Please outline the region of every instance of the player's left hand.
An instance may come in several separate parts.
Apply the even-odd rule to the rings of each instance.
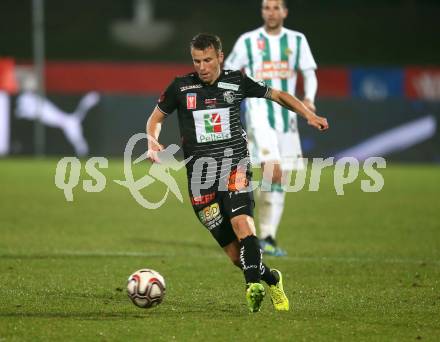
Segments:
[[[308,124],[316,128],[321,131],[324,131],[328,129],[329,127],[328,123],[326,118],[315,115],[308,119]]]

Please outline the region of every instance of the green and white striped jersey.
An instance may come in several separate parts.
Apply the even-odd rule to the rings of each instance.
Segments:
[[[225,61],[225,69],[239,70],[243,68],[247,75],[259,81],[264,81],[269,87],[285,91],[291,94],[295,94],[295,90],[298,71],[308,70],[317,68],[316,64],[305,36],[299,32],[287,29],[283,27],[279,35],[268,35],[262,26],[261,28],[245,33],[237,40],[231,53]],[[269,125],[278,131],[283,132],[287,132],[289,128],[291,116],[296,114],[290,112],[276,103],[265,99],[257,99],[251,98],[246,100],[247,109],[250,113],[257,112],[266,112]],[[250,117],[260,116],[255,114]]]

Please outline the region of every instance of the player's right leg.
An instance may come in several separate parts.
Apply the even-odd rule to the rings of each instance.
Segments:
[[[249,126],[249,147],[251,159],[253,165],[262,165],[263,169],[262,183],[258,198],[259,218],[259,234],[261,246],[265,254],[275,256],[281,256],[287,254],[277,246],[275,240],[277,231],[281,218],[284,206],[284,193],[281,185],[282,175],[280,150],[278,144],[278,135],[275,129],[261,123],[257,124],[254,123]]]
[[[234,263],[241,268],[244,274],[246,282],[246,298],[249,310],[252,312],[259,312],[265,293],[264,287],[260,283],[261,276],[260,272],[261,256],[261,252],[259,248],[258,241],[253,231],[253,222],[252,217],[244,214],[238,216],[248,218],[252,221],[239,219],[234,219],[235,230],[230,219],[230,213],[233,209],[230,202],[225,206],[225,199],[230,199],[227,193],[220,194],[212,189],[203,191],[202,195],[196,196],[191,196],[191,201],[195,212],[201,223],[205,226]],[[246,212],[251,216],[254,205],[251,194],[245,193],[240,193],[238,202],[234,202],[240,209],[234,213]],[[243,199],[243,203],[239,202]]]
[[[261,305],[265,295],[265,291],[264,286],[260,283],[261,277],[260,269],[262,262],[261,249],[260,251],[258,240],[254,233],[253,220],[250,216],[242,214],[232,218],[231,222],[234,232],[238,239],[239,257],[240,266],[244,274],[246,285],[246,299],[249,311],[252,312],[256,312],[260,311]]]
[[[284,206],[285,193],[282,184],[283,173],[281,168],[281,164],[279,160],[274,160],[263,163],[262,185],[261,186],[259,206],[260,236],[260,244],[265,254],[275,256],[283,256],[287,254],[286,252],[277,246],[276,240],[276,236],[283,212]]]
[[[279,271],[275,272],[271,271],[267,265],[263,264],[261,251],[257,237],[255,235],[255,230],[253,218],[245,214],[240,214],[231,218],[231,224],[235,234],[239,242],[231,245],[236,248],[234,257],[238,257],[238,249],[239,251],[239,262],[246,279],[246,296],[248,307],[251,312],[259,312],[265,293],[264,288],[260,283],[260,278],[268,284],[272,302],[276,310],[280,310],[281,306],[285,309],[287,300],[287,311],[288,309],[288,300],[283,291],[281,274]],[[239,199],[232,202],[234,206],[241,203]],[[244,193],[237,196],[244,196]],[[228,251],[224,248],[227,253]]]
[[[269,294],[273,305],[276,310],[289,310],[289,301],[284,292],[282,275],[280,271],[274,269],[270,269],[265,263],[261,262],[260,269],[261,278],[269,287]],[[261,305],[262,296],[261,295],[261,286],[253,285],[251,289],[248,285],[246,291],[246,297],[249,309],[252,312],[258,311],[258,309]],[[237,239],[222,247],[225,252],[233,263],[242,270],[242,264],[240,260],[240,244]]]

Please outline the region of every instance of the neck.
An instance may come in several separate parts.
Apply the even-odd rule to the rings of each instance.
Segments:
[[[282,27],[283,26],[278,26],[274,28],[271,28],[265,25],[264,27],[264,31],[265,30],[267,34],[272,35],[279,35],[281,33]]]

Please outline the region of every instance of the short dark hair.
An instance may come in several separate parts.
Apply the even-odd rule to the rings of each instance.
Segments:
[[[200,33],[195,36],[192,39],[190,43],[190,48],[193,48],[199,50],[204,50],[210,47],[212,47],[218,52],[222,51],[222,43],[219,37],[215,35],[207,33]]]
[[[286,10],[287,8],[287,0],[281,0],[282,5]],[[265,0],[262,0],[262,5],[264,1]]]

